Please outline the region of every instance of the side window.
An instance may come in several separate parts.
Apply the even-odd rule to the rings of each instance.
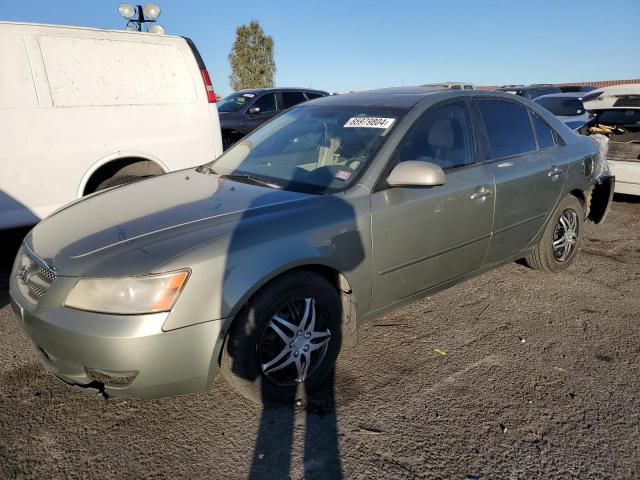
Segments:
[[[298,104],[306,101],[306,98],[302,92],[282,92],[282,96],[284,105],[283,109],[287,109]]]
[[[276,93],[270,93],[264,95],[257,100],[252,106],[260,108],[260,112],[263,113],[276,111]]]
[[[513,102],[505,100],[487,100],[479,99],[478,104],[485,126],[491,151],[491,159],[497,159],[536,150],[535,139],[528,112],[526,108]]]
[[[532,111],[531,113],[533,120],[535,130],[539,148],[542,149],[546,149],[555,146],[555,141],[553,131],[540,116],[536,113]]]
[[[475,163],[474,154],[472,128],[468,110],[464,103],[452,103],[427,112],[414,126],[401,143],[398,152],[398,161],[419,160],[435,163],[445,169],[453,168]]]
[[[317,93],[309,92],[305,92],[306,97],[310,100],[311,100],[322,97],[322,95]]]

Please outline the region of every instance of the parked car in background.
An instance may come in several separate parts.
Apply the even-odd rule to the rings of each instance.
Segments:
[[[597,88],[598,87],[586,85],[570,85],[568,86],[559,86],[560,90],[564,93],[572,93],[579,92],[584,93],[589,92]]]
[[[217,157],[223,151],[215,96],[206,68],[193,42],[186,38],[146,33],[48,25],[0,22],[0,153],[0,229],[33,224],[60,207],[85,195],[116,185],[196,165]]]
[[[438,87],[455,90],[458,89],[472,90],[476,88],[474,84],[463,82],[444,82],[442,83],[432,83],[421,85],[424,87]]]
[[[579,132],[588,135],[602,134],[608,138],[607,149],[607,159],[612,171],[616,177],[616,192],[635,195],[640,195],[640,84],[629,84],[602,88],[588,93],[583,98],[585,108],[594,116]]]
[[[325,97],[295,107],[267,123],[208,165],[114,188],[82,200],[39,223],[25,238],[10,278],[10,296],[14,309],[42,364],[68,384],[116,396],[152,397],[198,391],[210,387],[219,369],[237,391],[256,402],[291,401],[321,386],[332,372],[340,348],[357,343],[359,325],[403,305],[508,262],[524,258],[530,266],[548,272],[561,272],[576,260],[585,220],[603,221],[611,200],[612,179],[601,178],[596,186],[597,148],[591,140],[575,134],[544,108],[513,95],[473,90],[444,90],[413,87]]]
[[[556,93],[537,97],[534,101],[548,110],[566,124],[571,130],[576,130],[586,124],[591,115],[586,110],[582,102],[583,93]]]
[[[259,126],[282,111],[300,103],[329,95],[326,91],[298,88],[265,88],[263,89],[249,89],[236,92],[229,95],[218,102],[218,106],[224,149],[228,148]]]
[[[531,100],[540,96],[555,93],[559,93],[561,92],[560,88],[552,85],[548,85],[531,85],[527,86],[521,85],[511,85],[498,88],[497,91],[514,94]]]

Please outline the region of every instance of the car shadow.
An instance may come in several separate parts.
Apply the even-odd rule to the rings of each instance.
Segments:
[[[640,196],[638,195],[631,195],[627,194],[615,193],[613,199],[616,202],[635,204],[639,204],[640,202]]]
[[[262,406],[249,477],[259,479],[263,478],[286,479],[297,477],[292,472],[292,456],[296,433],[302,433],[296,426],[296,418],[304,417],[304,446],[302,479],[343,479],[335,393],[335,368],[317,389],[309,389],[306,382],[299,386],[297,391],[290,391],[276,403],[268,401],[268,391],[273,388],[271,380],[261,371],[260,360],[253,376],[247,376],[247,369],[235,368],[240,362],[233,358],[233,373],[257,385],[261,392]],[[358,266],[364,260],[364,248],[358,231],[353,207],[336,195],[324,195],[320,191],[318,197],[309,202],[324,202],[320,214],[313,206],[286,216],[290,226],[283,231],[284,235],[303,234],[311,229],[315,232],[333,232],[334,237],[322,238],[328,251],[344,251],[345,244],[350,246],[342,265],[347,272]],[[232,235],[227,254],[227,263],[233,256],[233,251],[247,247],[247,238],[260,234],[253,228],[249,213],[245,213]],[[331,331],[331,340],[337,348],[335,355],[336,359],[343,344],[342,320],[336,322],[340,327],[337,332]],[[256,333],[248,323],[241,331],[249,338],[262,338],[268,326],[260,327],[262,332]],[[269,190],[264,196],[279,196],[282,192]],[[343,319],[343,305],[338,305],[338,318]],[[265,204],[262,196],[251,204]],[[298,400],[300,389],[304,389],[304,400]],[[233,271],[233,265],[228,263],[225,271]],[[299,179],[293,178],[290,184],[296,184]],[[280,224],[276,222],[271,228],[277,229]],[[251,213],[251,205],[246,211]]]

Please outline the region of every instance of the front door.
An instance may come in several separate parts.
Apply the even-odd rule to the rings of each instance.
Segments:
[[[394,156],[394,163],[410,160],[423,160],[440,165],[445,172],[446,184],[437,187],[379,188],[372,196],[373,275],[374,279],[372,308],[376,309],[479,268],[483,263],[489,243],[493,218],[495,194],[493,178],[489,166],[476,163],[474,136],[466,101],[455,101],[430,108],[403,139]]]
[[[245,122],[249,128],[248,132],[253,130],[277,114],[279,110],[278,105],[278,98],[276,93],[266,93],[257,99],[254,103],[249,106],[245,115]],[[257,111],[252,111],[256,106],[259,110]]]

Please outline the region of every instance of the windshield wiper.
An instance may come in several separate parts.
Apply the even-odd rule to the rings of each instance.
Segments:
[[[236,181],[263,186],[266,186],[270,188],[281,189],[282,186],[248,174],[227,174],[225,175],[221,175],[221,178],[225,178]]]

